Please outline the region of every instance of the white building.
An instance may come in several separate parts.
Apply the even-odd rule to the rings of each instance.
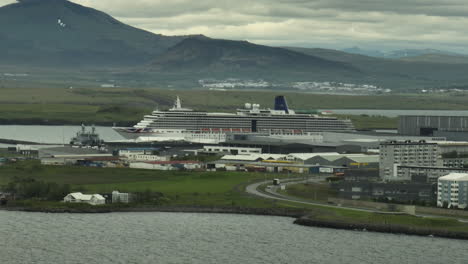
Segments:
[[[457,208],[464,209],[468,207],[468,173],[451,173],[438,179],[438,186],[437,205],[440,207]]]
[[[159,150],[155,148],[126,148],[128,149],[123,149],[119,150],[119,156],[126,157],[127,157],[130,155],[153,155]]]
[[[66,196],[63,201],[69,203],[87,203],[91,205],[101,205],[105,204],[105,199],[102,195],[98,194],[87,195],[80,193],[82,192],[77,192],[75,193],[71,193]]]
[[[162,170],[168,171],[171,170],[180,170],[184,169],[187,170],[191,170],[200,169],[202,166],[199,162],[195,161],[155,161],[153,162],[133,162],[129,164],[129,168],[140,169]]]
[[[131,199],[130,198],[130,194],[128,193],[121,193],[118,191],[113,191],[112,194],[112,203],[129,203]]]
[[[152,155],[138,154],[127,154],[124,156],[127,160],[132,161],[168,161],[169,159],[169,157],[165,156]]]
[[[230,154],[234,155],[243,154],[261,154],[263,149],[259,148],[240,147],[236,147],[216,146],[205,146],[204,145],[203,150],[199,151],[204,153],[225,154]]]

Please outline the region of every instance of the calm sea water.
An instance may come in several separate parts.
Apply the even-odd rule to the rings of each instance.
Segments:
[[[372,115],[392,117],[396,117],[400,115],[428,115],[457,116],[468,116],[468,110],[462,110],[458,111],[450,110],[393,110],[371,109],[322,109],[321,111],[328,110],[338,114],[364,115]]]
[[[437,263],[466,264],[468,257],[468,243],[464,241],[435,238],[348,231],[307,227],[294,225],[292,218],[255,216],[208,214],[152,213],[120,213],[91,215],[87,214],[53,214],[10,212],[0,211],[0,259],[1,263],[140,263],[280,263],[303,264],[307,263],[334,264],[348,263],[391,264],[428,264]]]
[[[9,139],[51,144],[68,144],[71,138],[76,135],[77,132],[81,130],[81,126],[37,126],[15,125],[0,125],[0,139]],[[106,141],[121,140],[124,139],[110,127],[98,127],[96,129],[102,139]],[[88,130],[92,128],[87,127]]]

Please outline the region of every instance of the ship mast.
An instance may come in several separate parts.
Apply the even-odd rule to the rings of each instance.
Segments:
[[[176,109],[180,109],[182,108],[181,104],[181,100],[180,100],[179,96],[177,96],[174,107]]]

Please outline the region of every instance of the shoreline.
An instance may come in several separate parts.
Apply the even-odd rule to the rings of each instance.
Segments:
[[[251,208],[229,207],[211,207],[171,206],[169,207],[146,207],[100,208],[39,208],[17,207],[0,207],[0,211],[64,214],[92,214],[115,213],[193,213],[222,214],[231,214],[286,217],[295,218],[293,224],[309,227],[327,228],[365,232],[367,231],[381,233],[407,235],[426,237],[442,238],[464,240],[468,240],[468,233],[460,233],[449,231],[412,227],[400,225],[385,225],[345,222],[329,220],[321,220],[313,219],[305,210],[273,208]]]
[[[31,118],[9,119],[4,119],[0,118],[0,125],[11,126],[17,125],[20,126],[81,126],[82,122],[72,121],[68,120],[54,119],[48,120],[36,118]],[[91,123],[97,126],[112,127],[115,122],[120,126],[133,126],[135,123],[132,121],[116,121],[116,122],[100,120],[102,121],[86,121],[83,123]]]
[[[303,217],[297,218],[294,222],[294,224],[305,226],[339,229],[345,230],[362,231],[376,232],[381,233],[400,234],[427,237],[442,238],[464,240],[468,240],[468,233],[459,233],[450,231],[438,230],[423,228],[412,227],[401,225],[395,225],[387,224],[389,225],[370,224],[334,221],[333,220],[327,221],[314,219],[310,217],[304,216]]]

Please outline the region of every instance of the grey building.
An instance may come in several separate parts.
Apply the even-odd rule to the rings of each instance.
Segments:
[[[441,141],[427,142],[423,140],[414,142],[408,140],[406,141],[390,141],[380,144],[380,177],[386,181],[407,181],[411,180],[411,175],[403,172],[399,172],[398,169],[405,166],[430,167],[434,167],[463,168],[468,161],[468,142]],[[434,177],[440,177],[440,175],[434,176],[429,175],[429,178]]]
[[[468,168],[461,168],[439,167],[422,166],[402,165],[398,165],[397,170],[398,178],[413,182],[421,182],[436,183],[439,178],[450,173],[468,173]]]
[[[397,167],[399,165],[405,165],[430,166],[434,167],[438,165],[439,147],[438,149],[437,143],[429,143],[425,141],[420,141],[416,142],[408,141],[401,142],[395,141],[391,141],[380,144],[380,162],[379,166],[381,178],[386,181],[393,181],[410,180],[406,178],[398,178]]]
[[[451,173],[438,179],[438,185],[437,206],[442,207],[453,208],[457,208],[464,209],[468,207],[468,173]]]
[[[457,135],[453,133],[460,133],[468,136],[468,116],[423,116],[407,115],[405,116],[399,116],[399,122],[398,131],[400,135],[417,136],[449,136],[450,139],[453,139],[451,137]]]
[[[436,199],[436,184],[418,183],[383,183],[367,181],[342,181],[337,183],[332,184],[332,188],[337,191],[338,197],[344,199],[367,200],[385,201],[406,202],[418,202],[435,203]]]

